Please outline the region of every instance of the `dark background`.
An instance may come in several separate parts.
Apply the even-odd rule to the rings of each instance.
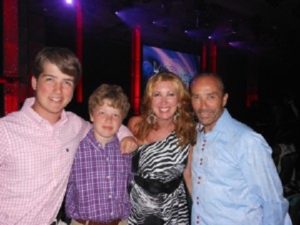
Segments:
[[[300,3],[296,0],[254,0],[250,1],[192,0],[109,0],[87,0],[80,1],[84,27],[83,34],[83,78],[84,104],[77,104],[74,100],[68,108],[87,118],[87,100],[92,91],[99,85],[103,83],[112,83],[121,85],[130,97],[130,83],[132,56],[132,28],[136,25],[141,26],[142,38],[142,44],[144,44],[201,55],[202,46],[210,41],[207,36],[211,35],[217,46],[217,72],[224,78],[229,94],[229,100],[228,107],[234,116],[253,126],[259,120],[271,126],[274,115],[272,108],[274,101],[282,106],[284,99],[289,98],[299,105],[299,89],[297,80],[299,75],[300,28]],[[66,6],[63,0],[25,0],[19,2],[19,20],[21,69],[20,74],[22,83],[28,81],[30,76],[30,65],[35,53],[44,46],[64,46],[76,51],[76,6]],[[254,113],[252,108],[246,106],[246,99],[251,91],[255,93],[259,100]],[[114,14],[116,10],[123,12],[122,17]],[[188,31],[194,34],[186,35],[183,31]],[[233,42],[238,43],[235,47],[229,44]],[[28,84],[28,93],[32,94]],[[290,120],[290,118],[281,118],[281,120]]]

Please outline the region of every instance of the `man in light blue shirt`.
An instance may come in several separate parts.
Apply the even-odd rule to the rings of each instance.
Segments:
[[[288,212],[288,202],[283,196],[283,191],[281,182],[271,156],[271,149],[263,137],[245,125],[232,118],[225,107],[227,102],[228,96],[224,89],[224,85],[220,77],[215,74],[201,74],[194,79],[191,85],[191,89],[192,105],[200,123],[196,145],[191,158],[192,178],[192,198],[193,202],[192,211],[192,225],[292,225]]]

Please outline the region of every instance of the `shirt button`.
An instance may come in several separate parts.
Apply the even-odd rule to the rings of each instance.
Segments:
[[[108,198],[111,199],[112,197],[112,195],[109,195]]]
[[[108,179],[110,179],[110,176],[105,177]]]
[[[70,149],[66,148],[66,152],[69,152],[69,150]]]
[[[199,175],[198,179],[197,184],[200,184],[201,177]],[[201,164],[200,163],[200,165],[201,165]]]

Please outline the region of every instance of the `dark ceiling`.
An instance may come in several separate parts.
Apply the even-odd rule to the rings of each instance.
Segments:
[[[300,22],[300,0],[159,0],[82,0],[80,3],[82,9],[84,20],[84,30],[85,34],[94,38],[103,37],[119,41],[130,41],[131,37],[131,28],[136,25],[140,25],[142,32],[142,39],[144,43],[181,49],[192,51],[200,47],[202,43],[208,41],[209,37],[215,41],[220,46],[238,48],[253,52],[263,52],[275,48],[283,48],[287,45],[293,44],[298,45]],[[74,23],[75,7],[65,5],[65,0],[29,0],[30,10],[33,12],[42,14],[49,18],[57,18],[70,23],[70,27]],[[114,13],[118,11],[118,16]]]

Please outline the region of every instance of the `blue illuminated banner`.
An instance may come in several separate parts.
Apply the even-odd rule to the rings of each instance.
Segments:
[[[156,73],[163,71],[169,71],[174,73],[181,77],[182,80],[188,85],[190,81],[195,75],[199,73],[200,69],[200,56],[194,54],[175,51],[168,49],[161,48],[150,46],[144,45],[143,48],[142,74],[143,85],[142,86],[143,88],[149,77]]]

